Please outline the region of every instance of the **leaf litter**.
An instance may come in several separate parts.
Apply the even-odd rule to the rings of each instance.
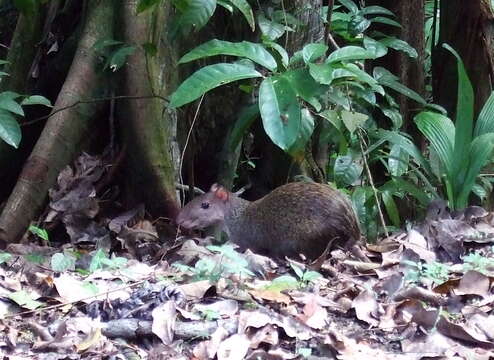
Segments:
[[[274,260],[251,252],[239,253],[232,244],[216,245],[213,238],[170,237],[169,224],[147,218],[144,206],[127,209],[116,206],[114,200],[117,195],[111,191],[101,191],[108,165],[104,157],[82,154],[74,164],[61,172],[45,213],[26,235],[24,243],[11,245],[0,257],[0,353],[3,359],[120,359],[125,357],[152,359],[361,359],[377,357],[381,359],[489,359],[494,357],[494,255],[494,214],[472,206],[462,212],[450,213],[442,202],[432,202],[425,220],[408,230],[398,232],[374,244],[360,244],[358,260],[341,249],[333,249],[327,257],[310,264],[302,258]]]

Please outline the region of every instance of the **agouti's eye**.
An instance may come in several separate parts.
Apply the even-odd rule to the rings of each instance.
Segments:
[[[210,205],[208,202],[204,202],[202,203],[201,204],[201,208],[204,209],[208,209]]]

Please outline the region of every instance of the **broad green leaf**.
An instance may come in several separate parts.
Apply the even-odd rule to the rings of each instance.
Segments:
[[[425,171],[428,176],[432,173],[429,162],[424,158],[421,152],[411,140],[403,135],[396,131],[390,131],[381,129],[377,132],[379,140],[380,141],[376,141],[375,146],[379,145],[381,143],[386,141],[392,144],[397,144],[415,160]],[[369,147],[368,152],[372,149]]]
[[[363,127],[363,126],[365,122],[368,118],[368,115],[356,112],[350,112],[342,109],[341,113],[341,117],[343,122],[345,126],[349,131],[352,135],[358,128]]]
[[[459,187],[463,182],[465,167],[468,161],[468,153],[472,140],[474,105],[474,95],[472,86],[465,69],[463,62],[457,52],[448,45],[443,43],[443,47],[453,54],[457,60],[458,82],[458,91],[455,126],[456,130],[454,144],[454,151],[452,165],[452,175],[456,178],[453,188],[455,192],[460,191]]]
[[[113,39],[98,39],[93,46],[94,51],[99,52],[101,52],[107,48],[113,46],[119,45],[123,45],[124,43],[125,42],[115,40]]]
[[[409,154],[404,151],[399,145],[393,144],[391,147],[388,160],[388,166],[390,173],[393,177],[399,177],[406,173],[408,169],[409,158]]]
[[[356,97],[361,99],[365,101],[372,106],[376,106],[376,100],[377,102],[376,96],[374,91],[370,89],[367,89],[363,91],[359,89],[355,89],[354,92]]]
[[[397,129],[401,128],[403,121],[401,113],[397,109],[393,108],[389,108],[382,106],[380,108],[384,115],[389,118],[392,122],[393,124],[393,128]]]
[[[22,108],[14,99],[18,97],[18,94],[11,92],[6,91],[8,92],[4,92],[0,93],[0,110],[4,110],[22,116],[24,116],[24,112]]]
[[[304,46],[302,53],[303,59],[306,64],[314,62],[316,60],[321,57],[325,55],[327,50],[328,50],[328,46],[324,44],[316,43],[312,43]]]
[[[258,15],[257,20],[259,27],[263,36],[272,41],[276,40],[280,37],[285,33],[286,27],[282,24],[274,22],[269,20],[263,15]]]
[[[331,53],[328,57],[326,61],[328,63],[332,63],[340,61],[359,60],[367,59],[371,59],[375,58],[374,54],[370,51],[358,46],[345,46]]]
[[[263,43],[267,46],[272,48],[273,49],[280,55],[281,62],[283,66],[283,67],[287,68],[289,64],[289,57],[287,51],[280,45],[275,42],[271,41],[264,41]]]
[[[223,7],[229,11],[231,13],[233,13],[234,9],[234,8],[231,3],[230,3],[226,1],[220,0],[216,0],[217,4],[218,5]]]
[[[0,59],[0,65],[10,64],[9,63],[9,61],[4,60]]]
[[[380,43],[386,46],[405,53],[410,57],[412,58],[416,58],[419,56],[418,55],[417,51],[406,42],[402,40],[396,38],[390,37],[388,37],[383,39],[379,40]]]
[[[421,205],[425,207],[429,205],[431,199],[428,192],[424,191],[424,189],[418,187],[414,184],[409,181],[405,180],[401,177],[396,177],[391,180],[382,187],[386,187],[390,182],[393,187],[400,191],[402,191],[412,196],[419,201]],[[430,194],[435,195],[434,191]]]
[[[24,290],[20,290],[20,291],[13,292],[8,295],[9,298],[20,306],[21,306],[30,310],[34,310],[40,307],[44,304],[42,303],[37,301],[33,299],[33,298],[29,293]]]
[[[351,12],[353,13],[357,13],[359,10],[357,5],[351,0],[338,0],[341,4]]]
[[[419,94],[405,86],[396,80],[395,81],[395,76],[390,73],[385,68],[375,67],[374,70],[374,78],[382,85],[390,88],[414,100],[420,104],[425,105],[426,102]]]
[[[330,123],[338,130],[341,132],[344,129],[342,128],[343,124],[341,118],[341,117],[336,110],[325,110],[317,114],[327,120]]]
[[[275,144],[285,151],[295,142],[299,133],[301,117],[301,110],[295,92],[286,78],[282,77],[271,77],[263,80],[260,86],[259,93],[259,105],[263,126],[267,134],[273,142]]]
[[[243,109],[240,113],[231,133],[230,138],[230,145],[229,147],[230,151],[235,151],[238,145],[245,134],[247,130],[259,115],[259,108],[258,104],[254,104]]]
[[[43,105],[48,107],[52,107],[50,101],[43,96],[37,95],[33,95],[25,98],[21,103],[21,105]]]
[[[456,198],[455,209],[460,209],[465,208],[468,204],[468,198],[470,193],[481,170],[485,165],[491,159],[494,148],[494,133],[488,133],[479,136],[473,140],[469,154],[468,167],[465,177],[459,189],[460,190]]]
[[[139,0],[138,4],[137,5],[137,14],[138,14],[146,10],[147,10],[156,5],[159,4],[160,0]]]
[[[315,123],[312,115],[307,108],[302,108],[301,113],[301,124],[298,137],[292,146],[288,150],[289,154],[296,159],[303,160],[305,153],[305,147],[307,142],[310,138],[314,130]]]
[[[357,14],[353,16],[352,17],[348,25],[348,29],[350,33],[352,36],[356,36],[363,33],[368,29],[372,22],[363,16]]]
[[[388,53],[388,48],[379,42],[373,39],[366,36],[364,36],[364,39],[363,44],[366,50],[373,54],[374,57],[377,58],[384,56]]]
[[[454,160],[453,158],[455,131],[454,125],[450,119],[438,113],[426,112],[421,112],[414,118],[417,126],[424,136],[429,140],[432,147],[437,154],[447,174],[451,175],[453,170],[452,165]]]
[[[213,39],[195,48],[183,56],[179,61],[179,63],[186,63],[194,60],[211,56],[222,55],[228,55],[248,58],[249,59],[272,71],[276,71],[277,63],[273,57],[262,45],[245,41],[237,43],[215,39]]]
[[[12,255],[10,253],[2,252],[0,250],[0,264],[2,264],[8,261],[12,258]]]
[[[319,83],[322,84],[326,85],[330,85],[333,79],[333,75],[334,67],[333,67],[329,64],[317,64],[309,63],[309,72],[313,79]]]
[[[389,218],[391,219],[391,221],[395,227],[400,227],[401,222],[399,214],[398,209],[391,193],[387,191],[383,191],[381,196]]]
[[[75,268],[76,258],[70,255],[62,253],[56,253],[52,256],[51,261],[51,269],[56,272],[63,272],[67,270],[75,270]]]
[[[0,77],[3,76],[10,76],[8,73],[1,71],[0,72]]]
[[[260,73],[246,66],[235,64],[220,63],[203,67],[194,73],[182,83],[179,87],[171,96],[170,107],[174,108],[179,107],[195,100],[208,91],[219,86],[238,80],[256,77],[263,77]]]
[[[253,32],[255,29],[255,22],[253,12],[251,7],[249,3],[245,0],[229,0],[244,16],[252,30]]]
[[[384,89],[381,87],[373,77],[363,70],[360,69],[357,65],[350,63],[344,65],[344,68],[352,73],[353,73],[357,80],[368,84],[373,90],[382,95],[386,94],[385,93]]]
[[[346,110],[350,110],[351,106],[350,105],[350,100],[346,93],[345,93],[340,89],[336,87],[330,87],[325,94],[325,95],[330,102],[336,105],[340,106]]]
[[[42,239],[46,241],[49,241],[49,236],[47,230],[36,226],[34,225],[30,225],[28,229],[30,232],[36,235]]]
[[[295,91],[296,95],[300,97],[305,101],[310,104],[314,107],[316,111],[320,111],[322,107],[317,97],[323,94],[324,88],[319,84],[310,76],[309,71],[305,68],[287,71],[281,75],[288,80],[290,84],[292,89]]]
[[[363,15],[370,15],[381,14],[385,15],[394,16],[393,12],[383,7],[379,6],[369,6],[360,10],[359,13]]]
[[[20,142],[21,138],[21,130],[19,125],[16,119],[10,113],[6,111],[0,110],[0,139],[4,140],[8,144],[16,148],[17,148]]]
[[[402,27],[401,24],[394,20],[390,19],[386,17],[375,17],[369,20],[374,23],[380,23],[384,24],[389,25],[400,28]]]
[[[474,136],[477,136],[492,132],[494,132],[494,90],[485,103],[477,119],[474,132]]]
[[[123,46],[111,54],[105,65],[105,68],[109,68],[114,72],[122,67],[125,63],[129,55],[133,54],[136,48],[133,46]]]
[[[359,180],[363,170],[362,166],[353,160],[351,156],[347,155],[341,155],[336,158],[334,166],[334,173],[335,181],[339,184],[347,186],[352,185]]]
[[[186,7],[183,12],[179,15],[174,26],[173,33],[181,32],[183,34],[190,34],[191,30],[193,31],[197,31],[207,24],[209,20],[214,13],[216,8],[216,0],[189,0]]]

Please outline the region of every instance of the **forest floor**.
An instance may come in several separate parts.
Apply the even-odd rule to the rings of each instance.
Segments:
[[[210,245],[211,239],[176,237],[162,231],[161,220],[149,221],[142,206],[130,210],[120,209],[113,190],[95,191],[106,166],[101,158],[84,155],[59,175],[57,187],[51,191],[49,204],[38,225],[31,227],[22,244],[11,245],[0,257],[0,356],[1,360],[36,359],[293,359],[487,359],[494,358],[494,255],[494,214],[473,206],[460,213],[451,214],[440,206],[431,208],[425,220],[374,244],[359,244],[364,260],[357,260],[342,249],[334,249],[327,258],[310,263],[297,259],[274,260],[250,252],[238,253],[232,245]],[[58,244],[59,239],[66,239],[66,244]]]

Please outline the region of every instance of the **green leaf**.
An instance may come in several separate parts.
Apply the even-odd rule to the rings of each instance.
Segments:
[[[101,52],[108,47],[119,45],[123,45],[124,43],[125,42],[115,40],[113,39],[98,39],[93,46],[94,51],[99,52]]]
[[[426,112],[422,112],[415,116],[415,121],[419,129],[425,137],[429,140],[432,147],[437,154],[448,176],[452,174],[453,155],[454,147],[455,129],[454,125],[450,119],[438,113]]]
[[[49,241],[49,236],[47,231],[46,230],[33,225],[30,225],[28,229],[30,232],[36,235],[42,239],[46,241]]]
[[[417,51],[406,42],[402,40],[396,38],[390,37],[388,37],[383,39],[379,40],[380,43],[386,46],[405,53],[410,57],[412,58],[416,58],[419,56],[418,55]]]
[[[400,28],[402,27],[401,24],[394,20],[384,17],[375,17],[369,20],[374,23],[380,23],[384,24],[389,25]]]
[[[356,15],[353,15],[348,25],[348,29],[350,33],[352,36],[356,36],[365,32],[369,27],[371,25],[371,21],[366,18],[363,16],[355,14]]]
[[[238,80],[256,77],[263,77],[260,73],[244,65],[221,63],[203,67],[194,73],[182,83],[179,87],[171,96],[170,107],[174,108],[179,107],[195,100],[208,91],[219,86]]]
[[[474,133],[474,137],[481,135],[492,132],[494,132],[494,90],[485,103],[480,113],[476,122]]]
[[[350,63],[349,64],[345,64],[344,67],[347,71],[351,72],[356,78],[358,80],[364,83],[367,83],[373,90],[382,95],[386,94],[384,90],[373,77],[363,70],[360,69],[357,65]]]
[[[309,72],[313,79],[319,83],[322,84],[326,85],[330,85],[333,79],[333,75],[334,67],[333,67],[329,64],[317,64],[309,63]]]
[[[0,77],[3,76],[10,76],[8,73],[1,71],[0,72]]]
[[[4,252],[0,252],[0,264],[2,264],[8,261],[12,258],[12,255],[9,253]]]
[[[304,46],[302,53],[303,59],[306,64],[314,62],[316,60],[321,57],[325,55],[327,50],[328,50],[328,46],[324,44],[316,43],[312,43]]]
[[[105,65],[105,68],[109,68],[114,72],[121,68],[125,63],[129,55],[133,54],[136,48],[133,46],[122,46],[117,50],[111,54],[111,55],[108,59]]]
[[[406,173],[408,169],[409,158],[409,154],[404,151],[399,145],[393,144],[391,147],[388,162],[388,167],[391,175],[395,177],[399,177]]]
[[[482,168],[491,158],[494,147],[494,133],[488,133],[479,136],[473,140],[469,154],[468,168],[462,183],[458,190],[460,190],[456,198],[455,209],[460,209],[465,208],[468,204],[468,197]]]
[[[334,170],[334,177],[336,182],[345,186],[354,185],[355,182],[359,180],[363,170],[362,166],[355,162],[350,155],[340,155],[335,159]]]
[[[255,29],[255,22],[253,12],[251,7],[249,3],[245,0],[229,0],[244,16],[252,30],[253,32]]]
[[[248,129],[254,121],[259,115],[259,108],[258,104],[254,104],[243,109],[240,113],[231,133],[230,138],[230,143],[229,147],[230,151],[235,151],[235,150]]]
[[[338,0],[341,4],[351,12],[353,13],[357,13],[359,10],[357,5],[351,0]]]
[[[309,72],[306,68],[298,69],[287,71],[281,75],[290,82],[291,88],[295,91],[296,95],[300,97],[305,101],[314,107],[316,111],[320,111],[322,107],[318,99],[318,96],[321,96],[326,88],[320,85],[310,76]]]
[[[294,144],[292,144],[288,150],[288,153],[293,157],[297,159],[303,159],[305,155],[305,147],[313,132],[314,131],[315,123],[313,116],[307,108],[302,108],[301,113],[301,125],[298,136]]]
[[[389,218],[390,218],[394,226],[398,228],[400,227],[401,222],[399,214],[398,209],[391,193],[387,191],[383,191],[381,196]]]
[[[260,86],[259,93],[259,106],[264,128],[267,134],[273,142],[275,144],[285,151],[296,141],[299,132],[301,117],[301,113],[299,104],[297,100],[295,92],[286,78],[282,77],[271,77],[263,80]]]
[[[33,298],[30,294],[23,290],[15,292],[11,293],[10,293],[8,297],[13,301],[19,305],[30,310],[34,310],[40,307],[44,304],[42,303],[37,301],[33,299]]]
[[[9,63],[9,61],[4,60],[0,59],[0,65],[10,64]]]
[[[336,110],[328,110],[321,111],[318,115],[322,117],[328,121],[331,124],[339,131],[343,131],[343,127],[342,129],[343,124],[341,118],[341,117]]]
[[[138,4],[137,5],[137,14],[138,14],[146,10],[147,10],[156,5],[159,4],[160,0],[139,0]]]
[[[388,48],[379,42],[369,37],[365,36],[364,35],[364,40],[363,42],[365,49],[372,53],[375,58],[377,58],[385,56],[388,52]]]
[[[453,187],[455,193],[459,191],[459,187],[463,181],[465,166],[468,161],[468,153],[472,140],[474,105],[474,95],[472,86],[462,61],[458,53],[447,44],[443,44],[443,47],[452,53],[457,58],[458,84],[458,91],[455,126],[456,130],[454,144],[454,150],[452,162],[452,174],[456,177]]]
[[[370,51],[358,46],[345,46],[331,53],[328,57],[326,61],[328,63],[332,63],[340,61],[359,60],[367,59],[371,59],[375,58],[374,54]]]
[[[186,63],[197,59],[219,55],[228,55],[248,58],[249,59],[272,71],[275,71],[277,67],[277,63],[273,57],[262,45],[245,41],[237,43],[213,39],[195,48],[183,56],[179,61],[179,63]]]
[[[24,116],[24,112],[22,108],[14,99],[18,97],[18,94],[11,92],[3,92],[1,93],[0,94],[0,110],[5,110],[18,115],[23,116]]]
[[[234,9],[231,3],[230,3],[226,1],[220,0],[215,0],[217,1],[217,5],[221,6],[228,10],[229,12],[233,14]]]
[[[20,142],[21,138],[21,129],[16,119],[10,113],[6,111],[0,110],[0,138],[13,147],[17,148]]]
[[[201,29],[209,20],[214,13],[216,8],[216,0],[189,0],[186,7],[183,12],[179,15],[175,23],[172,32],[174,36],[178,31],[182,34],[189,34],[193,31],[197,31]]]
[[[382,85],[390,88],[414,100],[420,104],[425,105],[426,102],[419,94],[405,86],[396,80],[396,76],[391,73],[385,69],[380,67],[376,67],[373,72],[374,78]]]
[[[263,36],[272,41],[273,41],[279,38],[284,34],[286,29],[285,26],[279,23],[268,20],[264,15],[258,15],[257,19],[259,27]]]
[[[263,42],[265,45],[273,49],[279,54],[283,67],[287,68],[289,64],[289,57],[287,51],[280,45],[272,41],[267,40]]]
[[[345,126],[349,131],[352,134],[359,128],[363,126],[365,122],[368,118],[368,115],[356,112],[350,112],[342,109],[341,113],[341,117],[343,122]]]
[[[52,106],[49,100],[42,96],[38,95],[33,95],[25,98],[21,103],[21,105],[43,105],[48,107],[52,107]]]
[[[391,180],[382,187],[383,188],[390,186],[400,191],[404,191],[405,193],[409,194],[419,201],[421,205],[425,207],[429,205],[431,199],[427,192],[425,192],[423,188],[419,188],[414,184],[406,180],[401,177],[396,177]]]
[[[381,14],[385,15],[394,16],[393,12],[383,7],[379,6],[369,6],[364,8],[359,11],[359,14],[366,15],[370,15]]]
[[[52,256],[51,261],[51,269],[56,272],[62,272],[68,270],[75,270],[75,268],[76,258],[70,255],[61,253],[57,253]]]
[[[397,129],[401,128],[403,121],[402,116],[399,110],[394,108],[389,108],[382,106],[380,108],[384,115],[389,118],[392,122],[393,124],[393,128]]]

